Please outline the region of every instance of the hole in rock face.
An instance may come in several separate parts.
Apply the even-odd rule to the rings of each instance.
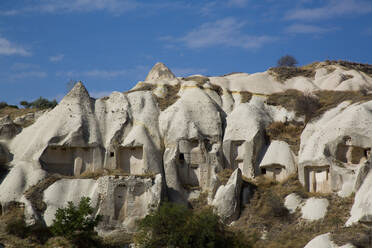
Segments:
[[[110,152],[110,157],[114,157],[114,152]]]
[[[264,168],[262,168],[261,171],[262,174],[266,174],[266,169]]]
[[[185,158],[184,159],[184,155],[185,154],[181,153],[179,155],[179,160],[180,162],[184,162]]]

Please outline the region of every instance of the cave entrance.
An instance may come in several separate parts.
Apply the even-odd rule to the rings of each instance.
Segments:
[[[306,175],[305,182],[307,182],[307,187],[309,192],[330,193],[331,191],[331,186],[330,188],[331,183],[330,172],[330,167],[328,166],[324,166],[322,167],[308,167],[304,170],[306,171]]]

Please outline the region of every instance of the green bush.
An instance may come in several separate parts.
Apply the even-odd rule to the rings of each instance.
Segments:
[[[72,240],[79,240],[90,239],[97,235],[94,229],[98,224],[102,217],[98,215],[94,217],[93,215],[94,209],[90,205],[90,197],[82,197],[77,207],[72,202],[68,202],[68,206],[65,208],[59,208],[56,213],[54,222],[51,227],[52,233],[57,236],[62,236]]]
[[[277,62],[277,66],[280,67],[295,67],[298,63],[298,62],[293,56],[289,55],[284,55],[286,56],[282,56]]]
[[[245,244],[243,239],[238,239],[237,235],[230,231],[226,230],[226,226],[220,221],[219,217],[212,212],[212,210],[208,209],[197,213],[181,205],[170,203],[164,203],[158,210],[151,213],[139,222],[139,229],[134,238],[136,245],[140,248],[178,247],[187,248],[220,248],[250,247]]]
[[[58,104],[56,100],[50,101],[48,99],[41,97],[39,97],[39,98],[32,102],[22,101],[19,103],[25,108],[35,108],[42,109],[53,108]]]

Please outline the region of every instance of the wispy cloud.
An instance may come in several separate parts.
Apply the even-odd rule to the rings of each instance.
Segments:
[[[142,76],[150,69],[144,66],[138,66],[133,68],[115,69],[94,69],[82,71],[70,70],[72,71],[57,72],[57,76],[67,77],[71,79],[90,78],[97,78],[110,80],[111,79],[122,77],[133,77],[137,78],[140,76],[144,77]]]
[[[244,33],[243,27],[245,26],[245,23],[239,21],[234,18],[224,18],[226,19],[221,19],[214,22],[209,22],[205,23],[183,36],[178,38],[170,36],[160,38],[171,43],[180,43],[184,45],[189,48],[203,48],[213,46],[220,46],[237,47],[247,49],[255,49],[259,48],[265,44],[271,42],[277,38],[265,35],[251,35]]]
[[[4,38],[0,37],[0,55],[16,55],[25,56],[29,56],[32,54],[24,48],[20,46],[15,44]]]
[[[332,31],[337,30],[337,28],[330,28],[322,27],[314,25],[300,24],[295,24],[288,26],[285,30],[285,32],[295,34],[319,34],[326,33]]]
[[[292,20],[300,20],[313,21],[323,19],[328,19],[346,15],[359,15],[363,14],[372,13],[372,2],[364,0],[327,0],[325,5],[315,8],[298,8],[290,11],[286,14],[285,19]]]
[[[11,67],[11,69],[16,71],[25,70],[37,70],[41,67],[39,65],[30,63],[22,63],[16,62],[18,63],[14,63]]]
[[[114,14],[118,14],[135,9],[141,5],[140,3],[135,0],[66,0],[62,1],[58,0],[51,0],[47,1],[39,0],[37,1],[18,9],[13,9],[0,11],[0,15],[5,15],[10,16],[19,14],[36,12],[43,13],[54,13],[77,12],[107,11]]]
[[[18,72],[11,75],[10,76],[9,78],[13,80],[21,79],[38,78],[45,78],[47,77],[47,73],[42,71],[27,71],[23,72]]]
[[[49,57],[49,61],[53,62],[57,62],[61,61],[64,57],[64,54],[60,54],[53,56]]]

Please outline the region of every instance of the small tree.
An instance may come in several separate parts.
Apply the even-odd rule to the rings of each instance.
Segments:
[[[136,247],[143,248],[173,247],[192,248],[203,248],[207,247],[214,248],[238,248],[243,247],[248,248],[251,246],[245,242],[244,238],[240,237],[234,233],[227,230],[225,225],[221,222],[219,217],[213,213],[211,209],[207,209],[199,212],[195,212],[181,205],[170,203],[163,203],[158,210],[151,213],[139,222],[139,229],[135,236]]]
[[[25,101],[21,101],[20,104],[21,105],[25,108],[30,108],[31,106],[31,104],[29,102]]]
[[[293,56],[289,55],[284,55],[286,56],[282,56],[277,62],[277,66],[280,67],[295,67],[298,63],[298,62]]]
[[[57,236],[63,236],[69,239],[90,238],[95,235],[94,229],[98,224],[101,219],[101,215],[92,216],[94,209],[90,205],[90,197],[82,197],[77,207],[72,202],[68,202],[68,206],[65,208],[59,208],[56,213],[54,222],[51,227],[52,233]]]

